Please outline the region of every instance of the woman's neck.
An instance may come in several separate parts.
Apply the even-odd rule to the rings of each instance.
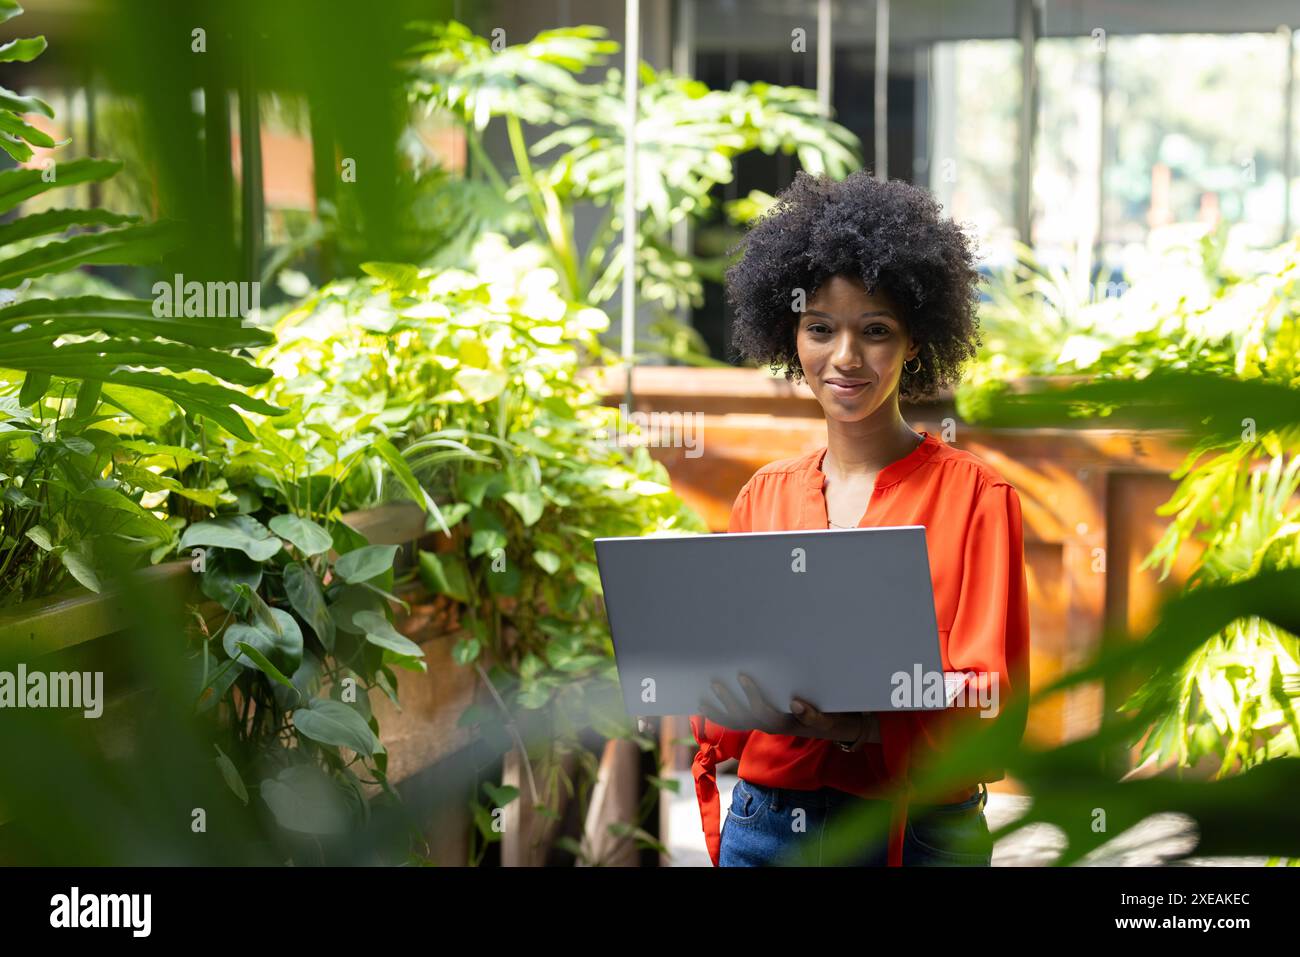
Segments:
[[[915,450],[923,439],[906,424],[896,406],[890,414],[883,413],[854,423],[842,423],[828,419],[828,450],[821,469],[832,481],[864,476],[875,476],[884,468]]]

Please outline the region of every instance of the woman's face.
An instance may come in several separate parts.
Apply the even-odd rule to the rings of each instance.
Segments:
[[[869,295],[860,279],[837,275],[827,279],[807,301],[797,329],[797,349],[804,376],[828,418],[847,423],[861,421],[895,401],[903,365],[917,354],[918,348],[909,335],[894,304],[882,291]]]

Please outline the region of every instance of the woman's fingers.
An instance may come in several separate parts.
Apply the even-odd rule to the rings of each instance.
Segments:
[[[797,721],[806,728],[829,731],[835,720],[825,713],[821,712],[808,702],[798,697],[791,699],[791,709]]]
[[[747,713],[750,709],[743,705],[727,685],[715,679],[711,684],[712,688],[725,709],[738,715]]]
[[[706,697],[700,699],[699,708],[699,713],[714,723],[733,730],[744,730],[746,727],[738,716],[720,707]]]
[[[758,686],[749,676],[743,673],[738,673],[738,683],[746,695],[751,709],[757,712],[771,709]]]
[[[722,682],[712,681],[711,687],[718,700],[722,702],[721,707],[717,706],[706,696],[700,699],[700,713],[715,723],[734,730],[744,730],[754,727],[745,708]]]
[[[755,682],[747,674],[739,673],[738,682],[744,691],[748,699],[750,712],[756,715],[770,727],[777,727],[788,720],[787,716],[779,712],[768,702]]]
[[[709,702],[705,699],[701,699],[699,703],[699,713],[705,717],[706,719],[724,727],[730,727],[725,715],[723,715]]]
[[[829,732],[835,724],[835,717],[821,711],[805,700],[798,698],[791,698],[791,713],[778,711],[765,697],[761,689],[750,676],[740,672],[737,680],[748,701],[742,702],[727,684],[718,680],[711,681],[711,689],[721,703],[721,708],[706,696],[700,700],[699,713],[715,723],[735,730],[758,729],[773,733],[789,733],[795,729]]]

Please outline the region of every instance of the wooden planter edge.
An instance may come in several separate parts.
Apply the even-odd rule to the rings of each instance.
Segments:
[[[128,598],[117,588],[97,594],[83,589],[75,589],[20,604],[0,613],[0,654],[40,656],[92,641],[119,630],[129,622]],[[395,503],[349,513],[343,516],[344,521],[376,544],[404,545],[426,535],[424,510],[412,503]],[[187,594],[195,585],[189,560],[178,560],[140,570],[138,574],[141,587],[150,590],[174,590]]]

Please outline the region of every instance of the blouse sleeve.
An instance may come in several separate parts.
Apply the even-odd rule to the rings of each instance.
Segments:
[[[751,732],[730,730],[700,715],[693,715],[688,719],[699,748],[692,765],[698,803],[700,807],[702,826],[711,860],[716,867],[719,861],[721,818],[720,799],[717,787],[715,770],[717,763],[732,758],[739,758]],[[733,505],[727,532],[744,532],[752,529],[749,493],[750,487],[748,482],[742,489]]]
[[[977,499],[966,536],[959,601],[945,652],[945,669],[966,673],[965,699],[943,710],[878,712],[882,743],[888,763],[910,768],[928,762],[946,750],[950,737],[971,722],[1008,721],[1017,725],[1013,730],[1017,738],[1024,732],[1025,708],[1007,706],[1011,696],[1027,693],[1029,673],[1029,615],[1020,503],[1016,490],[1004,482],[986,487]],[[989,767],[981,773],[980,780],[996,780],[1004,775],[1002,769]],[[982,718],[979,702],[988,701],[993,718]]]

